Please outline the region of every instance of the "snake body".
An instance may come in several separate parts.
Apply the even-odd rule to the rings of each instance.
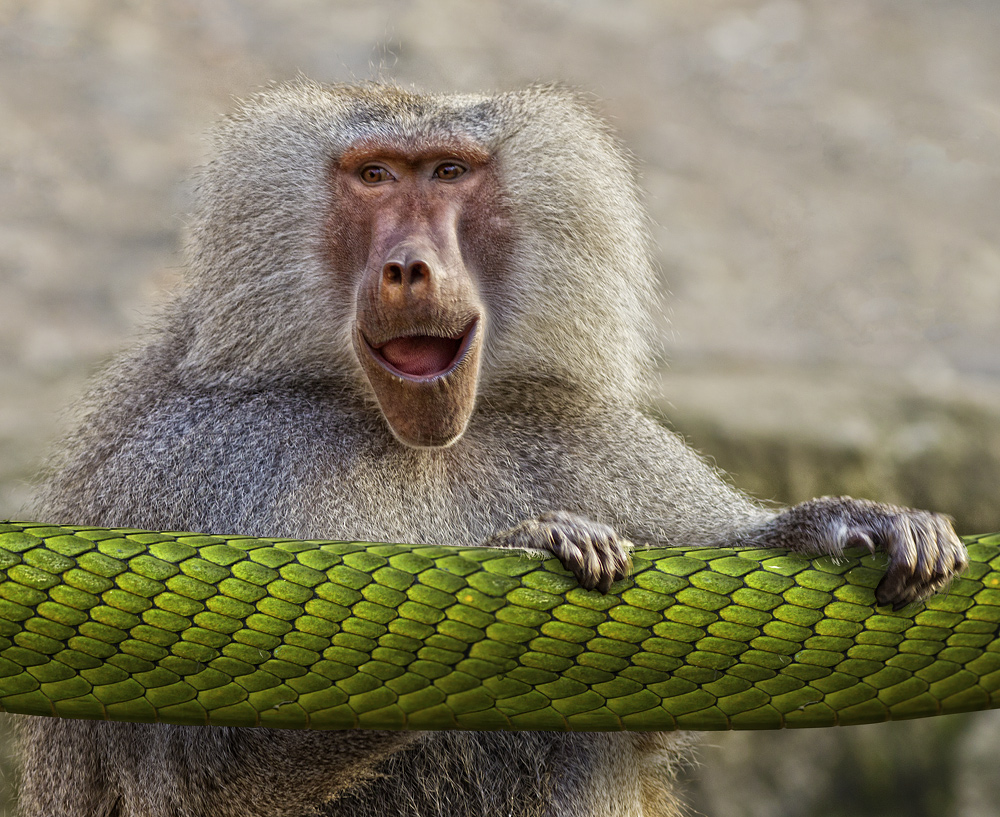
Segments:
[[[292,728],[631,730],[716,730],[845,725],[1000,707],[1000,533],[967,538],[971,567],[944,592],[898,613],[875,607],[874,589],[884,569],[884,557],[854,551],[835,561],[768,550],[652,549],[635,552],[633,575],[606,594],[582,590],[556,560],[540,561],[516,552],[480,548],[256,539],[244,537],[0,523],[0,708],[6,712],[93,719]]]

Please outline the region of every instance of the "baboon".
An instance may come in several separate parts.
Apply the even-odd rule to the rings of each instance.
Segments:
[[[243,104],[218,128],[215,157],[201,173],[188,250],[186,282],[143,345],[114,364],[83,403],[79,427],[63,443],[32,512],[51,522],[276,536],[518,547],[554,553],[585,587],[601,593],[627,574],[631,544],[784,547],[812,554],[835,554],[849,544],[885,549],[890,564],[877,592],[878,603],[899,606],[933,593],[966,565],[964,550],[945,518],[934,514],[845,498],[821,498],[782,511],[766,508],[734,489],[679,438],[645,413],[657,277],[630,159],[580,95],[563,87],[539,86],[496,95],[425,96],[382,84],[324,86],[303,80],[265,90]],[[670,774],[686,756],[687,738],[665,734],[322,732],[108,723],[22,717],[24,816],[167,815],[654,815],[680,813]]]

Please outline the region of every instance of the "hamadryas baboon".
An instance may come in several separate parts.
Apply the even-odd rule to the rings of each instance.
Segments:
[[[45,521],[258,535],[522,547],[551,551],[588,587],[602,592],[627,573],[631,544],[780,546],[811,553],[836,553],[852,543],[883,548],[891,559],[877,598],[897,606],[933,593],[964,566],[964,550],[946,520],[934,514],[842,498],[819,499],[782,511],[765,509],[724,482],[694,451],[645,413],[656,279],[632,168],[615,139],[574,92],[552,86],[486,96],[425,96],[382,85],[326,86],[302,81],[269,89],[239,107],[218,129],[216,156],[202,172],[187,261],[187,282],[145,344],[115,364],[86,399],[80,427],[65,441],[33,511]],[[105,723],[22,718],[25,769],[22,799],[24,815],[568,815],[675,814],[669,774],[687,745],[680,736],[640,734],[309,732]]]

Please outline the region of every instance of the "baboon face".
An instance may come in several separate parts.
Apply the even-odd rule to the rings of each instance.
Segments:
[[[356,276],[355,316],[352,333],[355,352],[389,427],[400,442],[415,447],[449,446],[463,434],[474,408],[488,314],[479,286],[507,242],[508,224],[490,208],[499,209],[498,179],[489,155],[476,144],[450,137],[410,140],[373,139],[356,141],[333,165],[334,206],[329,223],[330,250],[337,269],[353,271]]]

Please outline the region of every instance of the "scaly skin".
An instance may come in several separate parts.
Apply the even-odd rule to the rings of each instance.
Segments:
[[[554,558],[544,562],[504,550],[383,544],[306,542],[0,523],[0,708],[7,712],[118,720],[328,729],[352,728],[617,730],[740,729],[844,725],[1000,707],[1000,534],[968,537],[970,568],[943,593],[898,612],[875,606],[874,592],[886,560],[858,550],[836,562],[766,550],[636,550],[632,577],[614,584],[609,595],[582,589]]]

